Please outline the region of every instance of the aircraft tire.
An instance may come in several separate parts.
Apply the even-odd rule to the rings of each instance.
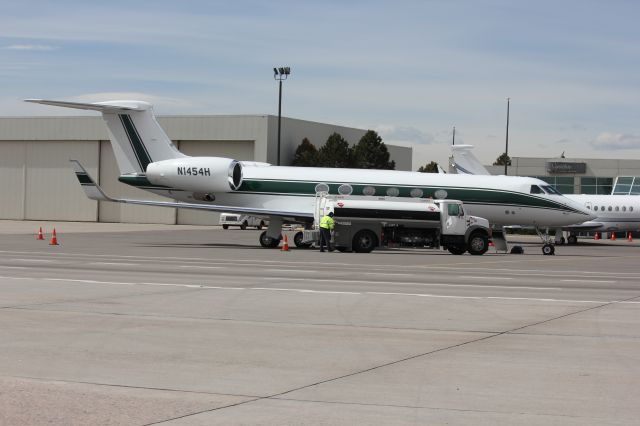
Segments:
[[[278,247],[281,239],[276,239],[269,237],[266,235],[267,231],[263,231],[259,237],[259,241],[262,247],[269,248],[274,248]]]
[[[550,244],[544,244],[542,248],[542,251],[543,255],[553,255],[555,254],[555,250],[554,245]]]
[[[227,230],[229,227],[229,225],[224,224],[226,225],[222,225],[223,229]]]
[[[296,247],[305,249],[311,247],[311,243],[303,243],[302,241],[304,236],[302,231],[298,231],[293,237],[293,241]]]
[[[357,232],[353,238],[353,245],[352,243],[353,250],[357,253],[368,253],[372,251],[378,244],[378,240],[375,234],[371,231],[365,229]]]

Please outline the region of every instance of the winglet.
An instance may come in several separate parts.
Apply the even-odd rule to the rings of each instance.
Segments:
[[[82,165],[78,160],[71,159],[68,161],[72,162],[75,174],[87,197],[93,200],[102,201],[117,201],[110,197],[97,185],[93,179]]]

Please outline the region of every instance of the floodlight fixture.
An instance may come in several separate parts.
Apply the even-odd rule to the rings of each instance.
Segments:
[[[279,81],[279,91],[278,114],[278,127],[277,150],[277,161],[276,165],[280,165],[281,138],[281,118],[282,96],[282,81],[287,79],[291,72],[290,67],[279,67],[277,68],[273,67],[274,75],[274,79]]]

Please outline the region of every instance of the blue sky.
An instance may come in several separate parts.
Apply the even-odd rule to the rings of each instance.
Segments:
[[[293,75],[284,83],[283,116],[377,130],[386,142],[415,146],[415,167],[432,160],[446,164],[452,126],[456,125],[456,143],[474,143],[478,157],[489,163],[505,150],[506,98],[511,97],[509,151],[512,156],[559,156],[564,150],[568,157],[613,158],[640,158],[640,1],[464,1],[460,0],[313,2],[284,0],[277,2],[245,1],[45,1],[27,1],[0,4],[0,116],[67,115],[75,111],[22,103],[21,99],[32,97],[87,101],[130,98],[152,101],[158,114],[277,114],[277,86],[271,68],[290,65]]]

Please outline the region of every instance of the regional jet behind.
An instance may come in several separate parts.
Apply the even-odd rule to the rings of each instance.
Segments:
[[[366,197],[445,198],[462,200],[470,214],[486,218],[494,226],[525,224],[541,228],[554,227],[587,221],[594,217],[590,210],[558,193],[532,190],[547,184],[537,179],[520,177],[446,175],[402,171],[271,166],[265,163],[246,162],[220,157],[190,157],[179,152],[157,122],[151,104],[141,101],[114,101],[94,103],[82,103],[35,99],[29,99],[28,102],[71,108],[99,111],[105,121],[121,175],[119,181],[170,198],[176,201],[156,201],[113,198],[104,193],[78,162],[74,162],[77,177],[89,197],[98,200],[134,204],[196,209],[223,212],[242,212],[269,219],[269,228],[260,235],[260,243],[265,247],[276,247],[280,241],[283,223],[299,223],[309,226],[313,223],[316,198],[318,192]]]
[[[564,194],[565,197],[585,207],[593,213],[594,219],[557,228],[559,232],[555,241],[564,241],[560,234],[564,231],[570,232],[566,241],[570,244],[577,243],[577,232],[582,231],[628,232],[640,230],[640,195],[607,195],[585,194]],[[473,145],[457,145],[452,147],[452,165],[458,173],[465,175],[485,176],[490,174],[472,152]],[[554,188],[546,184],[540,186],[539,192],[556,192]]]

